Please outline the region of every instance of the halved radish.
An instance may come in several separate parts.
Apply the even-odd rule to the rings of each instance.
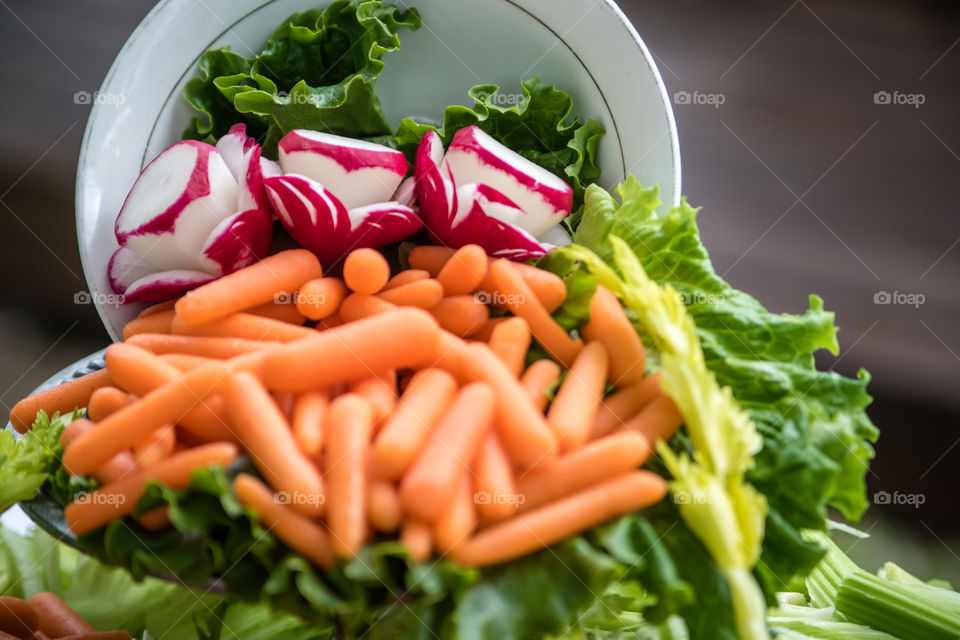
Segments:
[[[402,182],[393,195],[391,200],[412,208],[416,202],[415,185],[415,176],[410,176]]]
[[[449,171],[441,166],[444,154],[441,138],[435,130],[428,130],[419,143],[414,160],[415,193],[421,209],[421,213],[428,228],[448,226],[457,206],[455,185]]]
[[[451,247],[461,247],[470,243],[480,245],[490,256],[507,258],[518,262],[542,256],[548,251],[540,242],[524,229],[523,223],[527,214],[495,189],[484,184],[471,183],[458,187],[456,192],[458,209],[446,228],[431,226],[430,220],[425,220],[428,231],[436,241]]]
[[[532,235],[538,236],[570,214],[572,206],[573,189],[563,180],[547,170],[514,152],[475,125],[458,130],[444,155],[444,163],[449,167],[456,184],[479,183],[492,187],[508,198],[527,213],[523,228]]]
[[[259,209],[250,209],[235,214],[221,221],[209,235],[203,249],[203,256],[215,263],[222,274],[227,274],[249,265],[256,261],[265,257],[269,251],[272,238],[272,215],[263,210]]]
[[[335,189],[341,201],[347,209],[389,200],[407,172],[408,165],[403,153],[389,147],[361,140],[308,130],[298,129],[290,132],[281,139],[278,145],[280,166],[285,174],[296,174],[306,176],[318,182],[328,189]]]
[[[160,302],[177,297],[190,290],[212,281],[218,277],[204,272],[189,270],[168,270],[154,273],[137,280],[128,287],[123,295],[123,303],[142,302]]]
[[[238,184],[239,192],[237,207],[240,212],[257,208],[269,212],[269,204],[262,187],[263,162],[272,162],[261,158],[261,149],[254,139],[247,136],[244,124],[236,124],[216,143],[216,149]]]

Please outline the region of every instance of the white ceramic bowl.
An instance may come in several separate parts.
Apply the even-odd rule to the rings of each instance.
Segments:
[[[603,186],[610,187],[631,172],[646,184],[660,184],[662,201],[676,204],[680,196],[680,163],[678,141],[671,105],[655,63],[636,31],[612,0],[410,0],[421,11],[423,26],[418,32],[401,31],[401,50],[385,55],[386,68],[376,85],[387,116],[394,126],[406,115],[437,122],[447,104],[471,104],[465,92],[476,83],[494,83],[507,93],[518,93],[521,79],[535,75],[573,95],[575,113],[598,120],[608,130],[598,147]],[[144,19],[126,43],[108,73],[90,114],[79,160],[76,191],[78,235],[82,262],[90,291],[107,330],[115,340],[140,305],[116,305],[106,275],[107,262],[117,245],[112,226],[124,198],[145,163],[178,138],[193,114],[181,96],[185,83],[195,74],[200,56],[209,49],[226,45],[248,57],[259,51],[272,30],[289,14],[327,4],[322,0],[218,0],[214,2],[164,0]]]

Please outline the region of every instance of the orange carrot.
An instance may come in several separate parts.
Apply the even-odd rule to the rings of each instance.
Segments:
[[[142,333],[154,333],[167,334],[171,333],[171,325],[176,313],[172,310],[168,311],[162,311],[143,317],[139,317],[127,323],[123,329],[123,337],[125,340],[135,335]]]
[[[397,399],[397,380],[396,371],[392,369],[363,379],[352,382],[348,387],[350,391],[363,397],[369,404],[371,411],[373,424],[377,424],[392,411]]]
[[[465,470],[469,469],[485,435],[490,430],[494,406],[494,394],[490,385],[480,382],[468,384],[461,389],[410,467],[403,476],[400,486],[400,495],[404,512],[427,522],[435,522],[451,502],[456,493],[458,479]]]
[[[429,278],[417,280],[382,291],[376,297],[397,306],[412,306],[429,309],[437,305],[443,298],[443,289],[438,281]]]
[[[424,270],[418,269],[408,269],[399,272],[398,274],[392,277],[384,288],[384,292],[419,280],[430,278],[430,273]]]
[[[625,428],[644,435],[651,444],[659,440],[667,441],[673,435],[683,422],[683,418],[672,399],[665,395],[659,395],[644,406],[638,414],[626,422]]]
[[[146,307],[135,317],[142,318],[165,311],[174,310],[177,299],[157,303]]]
[[[491,432],[486,437],[477,455],[474,465],[475,478],[474,483],[477,494],[477,510],[483,519],[489,521],[499,520],[513,515],[516,511],[517,500],[516,493],[516,484],[512,466],[496,434]]]
[[[139,440],[165,424],[179,422],[186,413],[216,391],[229,370],[218,362],[186,373],[157,388],[141,398],[138,402],[123,408],[98,423],[96,429],[80,436],[63,455],[63,465],[72,475],[86,475],[117,453],[128,448]]]
[[[143,470],[111,483],[78,498],[64,509],[64,515],[67,525],[76,536],[96,529],[114,520],[119,519],[131,513],[142,496],[148,482],[155,481],[173,489],[185,489],[189,484],[191,475],[195,470],[212,465],[227,465],[237,456],[237,446],[227,443],[214,443],[186,450],[159,463],[150,469]],[[73,445],[74,451],[80,444],[80,438]]]
[[[316,327],[317,330],[322,330],[331,329],[344,324],[344,322],[337,312],[319,321]]]
[[[443,246],[435,246],[426,245],[415,247],[409,255],[408,261],[412,269],[415,269],[427,271],[431,277],[435,277],[439,274],[443,267],[455,252],[455,249]]]
[[[454,498],[433,525],[433,539],[438,550],[443,553],[449,553],[468,539],[471,532],[477,523],[477,507],[485,503],[481,501],[477,504],[481,491],[474,493],[469,471],[461,473]]]
[[[302,286],[296,296],[296,305],[299,312],[311,320],[320,320],[328,317],[335,313],[343,300],[349,292],[342,279],[338,278],[327,277],[309,281]]]
[[[271,395],[276,405],[288,422],[292,423],[294,408],[296,400],[296,394],[289,392],[273,392]]]
[[[266,352],[260,370],[265,383],[270,389],[298,391],[327,387],[335,383],[356,380],[367,376],[373,371],[404,368],[421,362],[425,355],[436,351],[440,333],[433,318],[426,312],[411,308],[401,308],[321,332],[308,339],[300,340]]]
[[[298,309],[292,295],[289,299],[278,299],[255,306],[246,310],[245,313],[257,316],[260,316],[295,325],[303,325],[306,319],[304,315]]]
[[[131,450],[135,461],[140,468],[147,469],[172,455],[176,444],[175,431],[173,425],[165,425],[133,444]]]
[[[608,367],[608,355],[602,343],[590,342],[582,350],[575,360],[568,374],[559,388],[547,414],[547,420],[557,437],[564,452],[572,451],[583,444],[588,438],[604,391]]]
[[[470,293],[475,290],[486,275],[488,266],[486,253],[479,245],[465,245],[457,250],[444,265],[437,276],[437,281],[442,285],[445,296],[460,295]]]
[[[526,370],[521,378],[521,384],[526,394],[538,411],[543,412],[549,401],[549,395],[554,385],[560,378],[562,371],[559,365],[550,359],[542,359],[531,364]]]
[[[211,322],[248,308],[275,300],[277,295],[291,295],[307,282],[320,277],[322,273],[321,266],[315,255],[303,249],[293,249],[278,253],[237,271],[206,284],[186,294],[175,305],[176,313],[183,322],[194,324]]]
[[[461,337],[469,336],[481,329],[489,317],[488,307],[474,295],[458,295],[445,298],[430,310],[442,328]]]
[[[258,379],[249,372],[241,371],[228,376],[225,386],[224,393],[231,424],[255,466],[280,496],[285,496],[293,508],[309,517],[317,517],[322,513],[324,498],[323,483],[320,473],[307,457],[298,449],[286,419]]]
[[[338,313],[343,321],[349,323],[364,318],[390,311],[396,308],[394,305],[373,294],[352,293],[346,297],[341,305]]]
[[[90,420],[96,422],[111,414],[135,400],[134,397],[117,388],[112,386],[99,388],[91,394],[87,407],[87,415]]]
[[[237,313],[206,323],[187,323],[177,318],[172,322],[172,333],[179,335],[187,335],[218,338],[238,338],[259,341],[268,341],[287,342],[312,336],[316,333],[312,329],[265,317],[244,313]]]
[[[504,258],[494,262],[490,268],[498,292],[503,294],[506,307],[514,314],[524,318],[528,322],[531,332],[553,357],[566,367],[570,367],[582,346],[582,341],[572,339],[566,331],[554,321],[542,303],[537,299],[527,283],[522,279],[512,263]]]
[[[482,531],[455,549],[451,555],[459,563],[469,566],[485,566],[510,560],[547,546],[591,528],[611,519],[658,502],[666,495],[666,483],[659,475],[645,471],[630,472],[502,522]]]
[[[426,523],[415,519],[407,519],[401,530],[400,537],[400,542],[406,547],[411,559],[415,562],[424,562],[429,558],[433,545],[432,535],[430,526]]]
[[[167,528],[171,523],[169,516],[169,505],[162,505],[162,506],[154,508],[136,517],[137,522],[144,528],[149,531],[158,531]]]
[[[526,283],[535,296],[550,314],[562,305],[566,298],[566,288],[562,278],[552,273],[533,266],[515,262],[511,264]],[[498,289],[488,266],[488,274],[478,287],[479,293],[497,307],[507,308],[506,303],[508,299]],[[496,259],[490,258],[490,264]]]
[[[436,369],[426,369],[415,375],[400,400],[392,414],[378,433],[372,447],[371,463],[376,475],[388,479],[396,479],[408,468],[436,422],[449,406],[457,387],[455,381],[447,372]]]
[[[517,491],[520,510],[529,510],[636,468],[643,464],[650,456],[651,450],[644,436],[628,431],[621,431],[588,443],[581,448],[530,471],[517,480]]]
[[[385,257],[376,249],[362,248],[351,252],[345,259],[343,267],[343,275],[344,281],[348,288],[356,293],[374,294],[379,292],[387,283],[390,277],[390,268]]]
[[[96,467],[91,474],[99,483],[104,484],[115,481],[136,472],[137,466],[132,454],[128,451],[120,451],[105,462]],[[84,419],[76,419],[65,427],[61,434],[60,439],[61,446],[66,450],[70,448],[77,438],[86,433],[95,429],[96,425],[91,421]]]
[[[38,616],[39,620],[37,631],[44,633],[50,638],[60,638],[74,634],[94,632],[94,628],[72,609],[64,603],[62,599],[50,592],[40,592],[30,597],[28,601]]]
[[[527,322],[521,317],[512,317],[496,326],[493,330],[489,342],[490,348],[515,376],[519,376],[523,370],[527,353],[531,342],[531,336]]]
[[[489,342],[495,328],[512,317],[505,316],[489,318],[480,329],[473,333],[470,337],[474,340],[486,342]]]
[[[660,372],[656,372],[606,397],[602,401],[591,429],[591,438],[597,438],[613,431],[639,412],[643,407],[660,393]]]
[[[368,518],[371,526],[374,530],[385,533],[395,532],[399,527],[402,519],[401,505],[394,485],[387,481],[372,479],[368,479],[366,490],[366,505]]]
[[[38,614],[27,601],[12,596],[0,596],[0,638],[6,638],[16,640],[23,638],[34,638],[33,632],[38,626]]]
[[[24,433],[32,427],[39,411],[44,411],[50,418],[55,413],[67,414],[78,408],[86,407],[93,392],[102,387],[109,386],[113,384],[109,374],[106,370],[100,370],[66,382],[57,386],[34,394],[20,401],[15,405],[10,414],[10,421],[15,429],[20,433]]]
[[[200,366],[206,365],[216,359],[177,353],[164,354],[159,356],[162,361],[181,372],[188,371]]]
[[[140,334],[128,340],[127,344],[138,346],[156,354],[177,353],[217,359],[226,359],[264,349],[281,344],[277,342],[259,341],[234,338],[218,338],[176,335],[154,334]]]
[[[302,392],[296,396],[293,410],[292,425],[294,438],[301,451],[308,456],[313,457],[319,453],[323,442],[323,423],[329,401],[329,392],[324,390]]]
[[[327,520],[330,529],[334,554],[341,557],[352,557],[360,548],[367,536],[367,514],[365,505],[367,476],[365,466],[372,424],[372,414],[368,403],[360,395],[348,393],[339,397],[331,403],[324,429],[327,435],[324,460],[325,472],[329,487],[330,501]]]
[[[334,565],[330,539],[325,529],[297,512],[277,499],[277,495],[258,479],[250,474],[240,474],[234,479],[233,486],[234,492],[240,502],[256,513],[257,519],[291,549],[310,560],[313,564],[325,569],[332,569]]]
[[[625,386],[642,380],[645,370],[645,353],[643,345],[636,330],[632,326],[616,296],[602,285],[598,285],[590,304],[590,322],[581,330],[586,340],[600,342],[605,346],[610,358],[609,369],[609,381],[616,386]]]

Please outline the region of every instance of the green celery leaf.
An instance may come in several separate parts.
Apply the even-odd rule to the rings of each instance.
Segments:
[[[62,448],[59,442],[60,435],[66,425],[81,415],[79,411],[67,416],[56,413],[50,418],[41,410],[31,429],[21,436],[8,429],[0,430],[0,514],[17,502],[35,497],[39,489],[60,466]]]

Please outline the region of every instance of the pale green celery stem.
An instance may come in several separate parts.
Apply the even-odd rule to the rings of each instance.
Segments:
[[[860,568],[848,558],[830,538],[828,534],[821,531],[808,530],[803,532],[804,538],[817,543],[826,548],[827,552],[818,564],[805,580],[812,607],[833,607],[838,591],[844,579]]]
[[[769,636],[766,621],[766,603],[762,592],[750,569],[742,567],[720,567],[730,590],[738,634],[741,640],[768,640]]]

